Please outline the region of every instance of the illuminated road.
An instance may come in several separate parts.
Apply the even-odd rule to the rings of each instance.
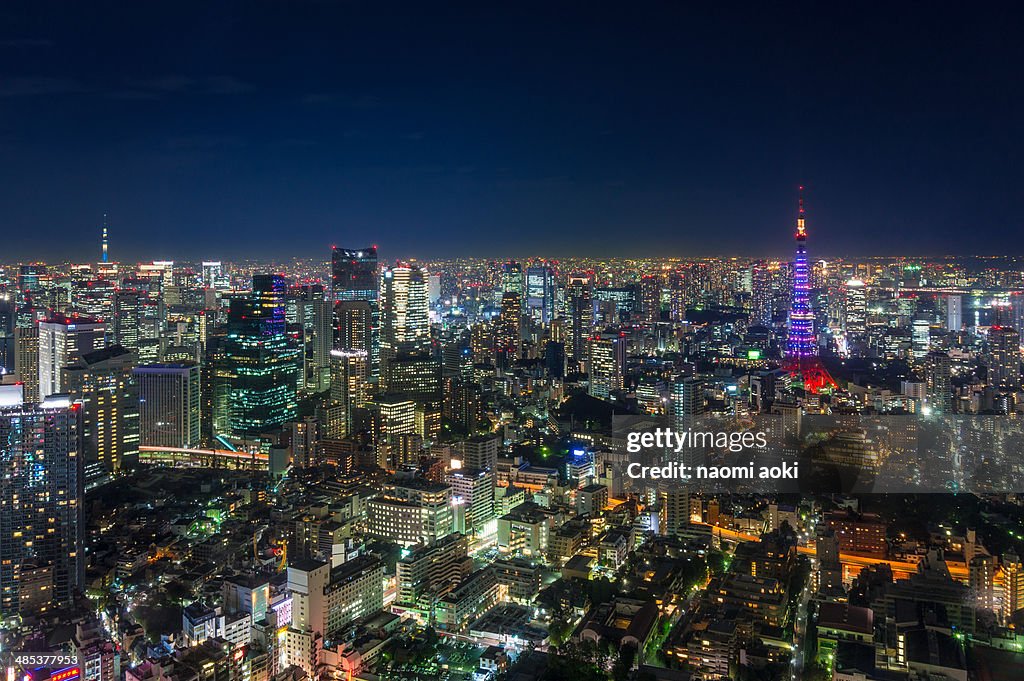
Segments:
[[[139,464],[157,464],[184,467],[197,467],[243,469],[266,469],[269,463],[269,457],[266,453],[256,452],[242,452],[223,449],[195,449],[174,447],[141,445],[139,449]]]
[[[895,579],[906,578],[918,571],[917,563],[864,556],[842,552],[839,557],[844,569],[844,576],[854,577],[865,567],[881,564],[888,564],[892,570]],[[740,542],[757,542],[761,540],[758,536],[702,523],[692,523],[698,525],[710,527],[715,535],[725,539]],[[946,561],[947,567],[953,579],[966,583],[968,579],[968,569],[964,563],[955,561]],[[797,551],[802,554],[815,556],[815,549],[805,546],[798,546]],[[1001,578],[997,577],[997,583]]]

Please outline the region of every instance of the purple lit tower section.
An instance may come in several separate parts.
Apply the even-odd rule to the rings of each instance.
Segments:
[[[796,251],[793,269],[793,292],[789,317],[789,327],[787,355],[791,357],[809,357],[817,355],[817,348],[814,330],[814,315],[809,298],[810,284],[809,267],[807,258],[804,207],[802,192],[804,187],[800,187],[800,193],[796,233]]]
[[[810,302],[810,276],[806,246],[807,235],[805,225],[803,190],[801,185],[796,234],[796,251],[793,268],[793,292],[790,313],[786,356],[781,367],[790,374],[795,385],[812,394],[835,389],[838,386],[820,361],[814,327],[814,315]]]

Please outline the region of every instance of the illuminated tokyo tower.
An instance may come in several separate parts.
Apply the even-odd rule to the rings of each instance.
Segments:
[[[810,276],[806,245],[807,237],[803,196],[803,189],[801,185],[799,194],[797,223],[795,236],[796,250],[793,266],[793,290],[789,315],[786,359],[782,367],[791,375],[795,382],[809,392],[816,393],[836,387],[835,382],[824,367],[817,355],[817,343],[814,327],[814,314],[810,301]]]

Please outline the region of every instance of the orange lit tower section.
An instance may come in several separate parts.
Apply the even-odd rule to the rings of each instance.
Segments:
[[[798,206],[798,213],[795,237],[796,251],[793,266],[793,289],[788,326],[787,351],[783,366],[793,379],[793,383],[812,393],[817,393],[836,388],[836,384],[821,362],[817,352],[817,342],[814,327],[814,313],[810,303],[810,280],[806,244],[807,237],[803,197],[803,188],[801,185]]]

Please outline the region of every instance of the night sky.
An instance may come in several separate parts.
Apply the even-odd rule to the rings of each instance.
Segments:
[[[812,255],[1024,253],[1023,21],[1014,6],[944,8],[932,3],[812,3],[775,8],[769,3],[435,3],[24,3],[0,5],[0,259],[97,260],[101,215],[109,211],[112,260],[295,256],[328,257],[329,247],[380,244],[382,256],[784,255],[790,252],[797,184],[806,184]]]

